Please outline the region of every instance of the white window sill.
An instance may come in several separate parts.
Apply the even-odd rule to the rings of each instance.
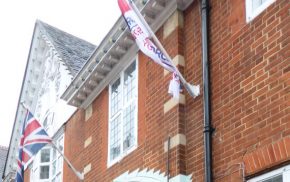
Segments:
[[[118,157],[111,161],[108,159],[107,168],[109,168],[113,166],[115,164],[121,162],[121,160],[127,156],[135,150],[137,149],[137,145],[132,146],[129,150],[128,150]]]
[[[255,9],[252,8],[252,1],[256,1],[254,0],[246,0],[246,22],[248,23],[252,21],[253,20],[267,8],[277,0],[269,0],[266,2],[262,4],[262,5]]]

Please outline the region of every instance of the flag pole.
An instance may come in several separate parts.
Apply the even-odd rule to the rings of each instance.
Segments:
[[[84,177],[83,173],[81,173],[75,169],[68,159],[66,157],[62,152],[55,144],[55,143],[52,142],[51,144],[53,148],[55,148],[61,155],[64,159],[68,166],[75,174],[79,179],[81,181],[85,180],[84,179]]]
[[[61,155],[64,159],[66,163],[67,163],[69,167],[75,174],[79,179],[81,181],[85,180],[84,179],[84,177],[83,173],[81,173],[75,169],[68,159],[66,157],[62,152],[55,144],[56,143],[51,142],[52,147],[56,149]],[[29,110],[27,105],[23,102],[19,103],[26,109]]]
[[[139,18],[142,23],[145,27],[156,44],[159,48],[164,54],[168,60],[169,60],[176,71],[181,81],[186,89],[193,98],[198,97],[196,96],[200,95],[200,86],[198,85],[192,85],[186,81],[175,65],[174,65],[172,60],[171,58],[158,39],[155,34],[151,29],[150,27],[145,20],[132,0],[129,0],[129,1],[132,6],[133,11],[134,11]]]

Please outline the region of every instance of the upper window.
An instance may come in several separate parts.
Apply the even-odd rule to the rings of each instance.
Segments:
[[[246,182],[289,182],[290,180],[290,165],[285,167],[284,167],[267,173],[256,177],[249,180]]]
[[[264,10],[274,2],[276,1],[274,0],[246,0],[246,18],[247,22],[249,22],[251,21],[257,16]]]
[[[138,82],[137,75],[137,62],[135,59],[120,75],[110,86],[109,93],[109,127],[108,166],[112,165],[137,147],[137,86]]]

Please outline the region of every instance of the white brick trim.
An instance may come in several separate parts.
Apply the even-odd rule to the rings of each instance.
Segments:
[[[91,163],[89,164],[84,167],[83,174],[85,175],[89,172],[91,171]]]
[[[175,56],[172,60],[174,65],[176,66],[180,66],[184,67],[185,65],[185,60],[183,56],[178,54],[178,55]],[[164,76],[166,76],[169,72],[169,70],[168,72],[165,68],[164,71]]]
[[[168,37],[178,26],[182,28],[183,28],[184,24],[183,12],[182,14],[182,12],[177,10],[177,11],[174,12],[168,19],[164,24],[163,33],[163,37],[164,39]]]
[[[173,97],[164,104],[164,114],[165,114],[169,111],[174,107],[179,104],[185,104],[185,95],[181,94],[180,95],[179,100],[178,100],[174,98]]]
[[[85,110],[85,121],[86,121],[91,117],[93,112],[92,105],[91,103]]]
[[[91,136],[87,138],[84,143],[84,148],[88,147],[92,142],[92,136]]]
[[[174,136],[175,137],[170,138],[170,149],[171,149],[178,146],[179,145],[184,145],[185,147],[186,143],[186,136],[183,134],[178,134]],[[168,150],[168,142],[167,140],[164,144],[164,152],[167,152]]]

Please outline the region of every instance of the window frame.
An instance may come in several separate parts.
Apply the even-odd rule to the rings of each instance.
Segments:
[[[62,181],[63,181],[63,158],[61,154],[54,148],[50,145],[48,144],[39,151],[33,161],[32,164],[30,179],[33,181],[34,180],[41,182],[52,182],[58,178],[59,176],[59,180]],[[49,168],[49,178],[45,179],[41,179],[40,180],[41,166],[48,166]],[[50,160],[47,162],[41,162],[41,154],[43,150],[49,150],[50,154]],[[62,134],[56,139],[56,145],[59,146],[61,145],[62,147],[62,151],[64,154],[64,144],[65,136],[66,135]],[[53,163],[56,162],[55,174],[53,174]],[[53,158],[54,152],[55,151],[56,153],[55,158]]]
[[[258,7],[254,9],[253,8],[253,1],[257,1],[255,0],[246,0],[246,22],[248,23],[252,21],[256,17],[260,14],[268,7],[276,1],[277,0],[268,0],[264,3]]]
[[[134,56],[132,60],[130,61],[125,65],[123,70],[110,82],[109,87],[109,92],[108,96],[109,102],[108,107],[109,111],[108,116],[108,145],[107,152],[108,150],[107,162],[107,166],[108,168],[115,164],[121,160],[126,156],[136,149],[138,145],[138,91],[139,79],[138,81],[139,75],[139,71],[138,56]],[[124,81],[125,71],[135,62],[136,67],[135,72],[136,70],[136,98],[133,99],[129,102],[131,103],[135,102],[135,107],[136,105],[134,116],[135,120],[134,123],[136,127],[134,129],[135,140],[132,146],[128,150],[124,151],[123,148],[123,139],[124,141],[123,133],[124,121],[123,114],[125,110],[126,109],[120,109],[122,110],[116,112],[112,118],[111,113],[112,113],[111,108],[111,101],[112,85],[119,79],[120,79],[121,91],[121,108],[123,108],[131,104],[125,103],[124,102]],[[120,152],[119,156],[112,160],[110,159],[111,153],[110,147],[111,145],[111,141],[110,137],[111,133],[111,121],[117,118],[118,118],[119,114],[121,118],[121,130],[120,128],[121,137]]]
[[[50,167],[52,151],[50,147],[44,147],[44,148],[40,150],[39,161],[39,167],[38,165],[39,171],[38,169],[39,173],[38,176],[40,181],[46,181],[50,179],[51,175],[50,173],[51,167]],[[44,167],[47,166],[48,168],[48,178],[41,178],[41,171],[42,173],[41,168]],[[46,161],[42,162],[42,152],[46,150],[49,151],[49,161]]]
[[[51,160],[50,164],[51,168],[50,171],[50,176],[51,174],[50,181],[58,180],[57,179],[59,175],[60,177],[62,182],[63,168],[63,158],[61,154],[54,148],[52,148]],[[57,147],[62,146],[62,148],[60,149],[63,154],[64,152],[64,135],[61,135],[57,140]],[[53,165],[54,161],[56,165],[55,168],[55,174],[53,174]],[[55,150],[56,154],[55,158],[53,158],[53,154]]]
[[[269,172],[256,177],[252,178],[246,181],[249,182],[264,182],[262,181],[267,180],[275,177],[279,175],[282,175],[283,182],[285,182],[290,181],[290,165],[283,167]]]

